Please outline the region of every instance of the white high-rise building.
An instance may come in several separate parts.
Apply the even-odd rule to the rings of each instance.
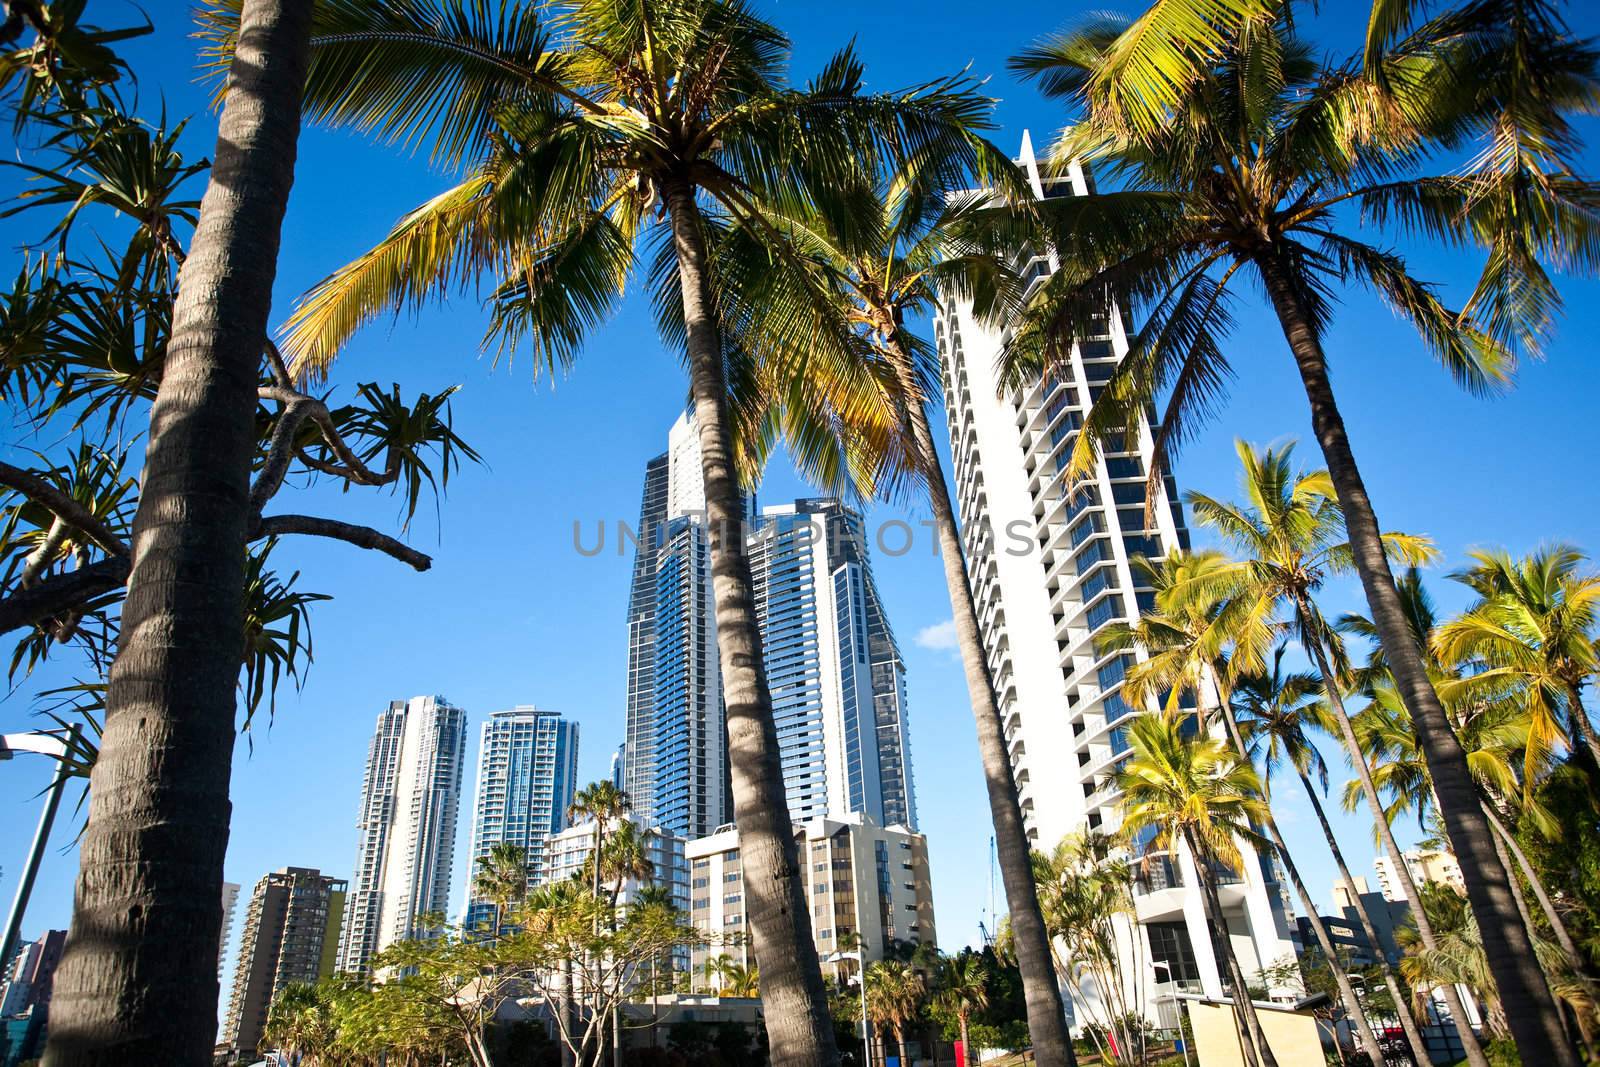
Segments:
[[[234,916],[241,887],[237,883],[224,882],[222,888],[222,901],[223,915],[218,955],[218,967],[219,981],[222,975]]]
[[[423,933],[416,920],[425,913],[443,913],[448,905],[456,828],[466,751],[466,714],[439,696],[420,696],[392,703],[378,717],[366,767],[358,826],[360,837],[339,946],[337,970],[352,973],[364,973],[372,956],[396,941]]]
[[[1068,485],[1065,471],[1082,421],[1128,348],[1128,327],[1115,307],[1072,347],[1060,368],[1021,388],[1001,388],[995,362],[1008,336],[1004,328],[976,319],[970,302],[950,293],[933,327],[945,374],[945,401],[968,570],[1029,836],[1044,851],[1077,830],[1115,830],[1120,820],[1115,774],[1128,749],[1123,721],[1133,711],[1120,693],[1126,671],[1139,655],[1099,651],[1093,639],[1114,621],[1132,621],[1153,599],[1129,560],[1189,547],[1176,487],[1170,476],[1161,480],[1148,510],[1144,494],[1153,441],[1148,418],[1135,437],[1103,450],[1090,474]],[[1130,929],[1121,940],[1131,959],[1141,960],[1147,989],[1170,980],[1215,996],[1222,992],[1215,952],[1187,856],[1157,861],[1136,889],[1136,913],[1145,948],[1133,953]],[[1272,864],[1249,862],[1221,889],[1231,938],[1247,975],[1294,951]],[[1085,174],[1075,164],[1064,178],[1042,178],[1025,134],[1021,163],[1039,199],[1093,195]],[[1025,249],[1017,263],[1032,294],[1059,265],[1049,250]]]

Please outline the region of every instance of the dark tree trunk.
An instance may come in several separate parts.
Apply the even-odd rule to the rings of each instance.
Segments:
[[[1222,949],[1223,968],[1232,986],[1232,1000],[1239,1031],[1244,1062],[1249,1067],[1257,1063],[1262,1067],[1277,1067],[1275,1056],[1266,1039],[1249,993],[1247,981],[1232,945],[1224,911],[1213,881],[1210,857],[1201,849],[1193,836],[1186,832],[1183,836],[1195,868],[1203,909],[1209,921],[1219,934],[1213,941]]]
[[[1364,934],[1378,963],[1414,1060],[1418,1064],[1428,1063],[1429,1055],[1411,1007],[1409,998],[1405,995],[1381,942],[1365,903],[1351,874],[1323,807],[1307,774],[1302,771],[1299,775],[1356,912]]]
[[[712,303],[704,236],[692,186],[686,180],[664,190],[679,269],[692,392],[699,429],[711,547],[717,637],[725,702],[735,821],[739,831],[746,913],[758,965],[772,1062],[797,1067],[822,1067],[839,1062],[827,998],[816,950],[785,788],[768,683],[763,662],[750,567],[744,546],[741,501],[728,421],[723,351]]]
[[[1001,869],[1018,964],[1022,978],[1029,1031],[1038,1064],[1047,1067],[1076,1064],[1031,864],[1030,851],[990,669],[983,649],[977,613],[965,566],[957,521],[929,425],[907,357],[896,348],[896,372],[907,401],[906,414],[926,483],[971,704],[973,709],[999,865]]]
[[[1387,662],[1406,706],[1438,795],[1446,833],[1463,872],[1468,897],[1481,932],[1489,967],[1522,1059],[1546,1067],[1577,1067],[1577,1056],[1562,1031],[1560,1011],[1534,955],[1532,936],[1518,917],[1506,875],[1496,856],[1491,831],[1481,809],[1464,753],[1427,674],[1423,655],[1408,625],[1403,604],[1388,563],[1375,513],[1366,491],[1333,392],[1322,347],[1296,288],[1291,265],[1269,251],[1258,259],[1267,290],[1297,364],[1311,408],[1313,427],[1343,510],[1354,561]],[[1465,1032],[1470,1060],[1478,1067],[1483,1054]],[[1466,1019],[1458,1019],[1459,1029],[1468,1030]]]
[[[152,414],[118,654],[110,672],[104,738],[91,779],[90,802],[70,933],[54,987],[46,1062],[54,1067],[142,1064],[209,1066],[214,1042],[223,863],[229,829],[229,790],[237,683],[243,655],[242,606],[258,371],[265,342],[281,229],[293,176],[312,9],[309,0],[245,0],[212,171],[188,257],[182,269],[166,366]]]

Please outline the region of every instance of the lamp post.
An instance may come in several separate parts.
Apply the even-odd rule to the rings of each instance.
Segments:
[[[857,973],[851,979],[860,987],[861,1027],[865,1067],[872,1067],[872,1055],[865,978],[866,957],[866,942],[858,942],[858,948],[853,951],[838,950],[825,956],[825,962],[835,963],[841,960],[855,958],[858,963]]]
[[[0,944],[0,967],[9,962],[19,941],[21,925],[66,782],[71,775],[71,767],[66,757],[76,747],[80,727],[73,725],[65,739],[46,733],[28,733],[0,735],[0,760],[10,760],[15,752],[29,752],[54,757],[57,761],[56,770],[46,794],[44,805],[29,854],[27,858]]]

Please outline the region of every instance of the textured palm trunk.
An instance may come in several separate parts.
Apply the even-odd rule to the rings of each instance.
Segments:
[[[961,1062],[956,1067],[970,1067],[974,1059],[969,1042],[968,1016],[964,1013],[959,1016],[959,1029],[962,1051]]]
[[[713,312],[704,236],[692,187],[685,180],[664,190],[678,261],[692,391],[699,428],[711,549],[718,646],[725,703],[735,822],[739,830],[746,913],[760,976],[772,1062],[801,1067],[837,1064],[838,1056],[788,808],[771,699],[762,657],[751,573],[743,539],[741,502],[726,411],[726,383],[721,340]]]
[[[281,229],[293,176],[307,59],[310,0],[245,0],[210,179],[180,281],[164,374],[152,412],[118,653],[110,672],[104,737],[91,779],[89,819],[82,841],[71,931],[55,981],[46,1062],[54,1067],[140,1064],[209,1065],[215,1038],[216,966],[221,924],[220,890],[230,817],[229,789],[237,683],[243,655],[242,613],[257,377],[268,321]]]
[[[1422,652],[1408,626],[1403,603],[1388,563],[1375,513],[1366,491],[1332,390],[1323,349],[1292,281],[1291,266],[1270,252],[1257,262],[1298,368],[1311,408],[1313,427],[1344,513],[1353,559],[1385,657],[1411,716],[1418,741],[1439,796],[1446,833],[1463,872],[1468,898],[1481,931],[1489,968],[1523,1060],[1546,1067],[1576,1067],[1578,1059],[1562,1030],[1560,1011],[1534,955],[1532,936],[1518,917],[1507,878],[1495,855],[1491,830],[1483,816],[1464,753],[1428,676]],[[1463,1018],[1457,1017],[1471,1067],[1487,1067],[1487,1061]],[[1402,863],[1396,866],[1403,883],[1409,880]]]
[[[1316,665],[1330,706],[1339,725],[1343,742],[1350,756],[1382,846],[1410,908],[1411,918],[1425,947],[1432,951],[1439,947],[1434,931],[1422,905],[1422,899],[1399,848],[1368,765],[1339,692],[1338,683],[1321,642],[1311,641],[1309,650]],[[1472,1029],[1456,986],[1449,984],[1438,988],[1453,1019],[1470,1067],[1488,1067],[1488,1061]],[[1529,932],[1513,897],[1513,915],[1524,934]],[[1310,617],[1311,605],[1303,598],[1296,606],[1302,617]],[[1505,875],[1497,853],[1490,849],[1498,874]],[[1473,801],[1478,804],[1475,791]]]
[[[907,356],[895,346],[896,373],[907,402],[906,413],[927,487],[969,695],[975,720],[998,861],[1001,870],[1018,965],[1022,977],[1027,1018],[1035,1056],[1041,1067],[1060,1067],[1077,1063],[1065,1020],[1065,1012],[1032,869],[1028,842],[990,669],[982,645],[976,607],[967,577],[957,521],[924,407]]]
[[[1570,681],[1567,686],[1570,705],[1569,710],[1569,722],[1572,730],[1571,747],[1575,752],[1581,751],[1587,754],[1587,759],[1580,758],[1580,762],[1587,765],[1590,774],[1591,790],[1600,790],[1600,739],[1597,735],[1582,701],[1581,684]]]
[[[1241,1050],[1246,1065],[1258,1064],[1262,1067],[1278,1067],[1276,1059],[1265,1037],[1248,990],[1247,981],[1232,945],[1225,915],[1212,876],[1209,857],[1190,833],[1185,830],[1183,837],[1191,855],[1201,893],[1203,910],[1209,922],[1221,934],[1213,941],[1221,948],[1225,969],[1231,982],[1234,1011],[1240,1030]]]
[[[1265,823],[1268,834],[1281,859],[1300,900],[1333,976],[1347,1013],[1353,1021],[1370,1063],[1376,1067],[1385,1061],[1382,1049],[1350,982],[1348,974],[1339,960],[1330,936],[1300,875],[1289,850],[1269,810]],[[1251,762],[1237,723],[1232,714],[1228,688],[1216,679],[1219,696],[1219,717],[1223,720],[1234,751],[1243,760]]]
[[[1377,931],[1349,868],[1309,776],[1302,771],[1299,776],[1318,819],[1327,843],[1356,911],[1359,922],[1377,961],[1415,1063],[1422,1064],[1429,1062],[1428,1051],[1407,998],[1380,942]]]
[[[1561,916],[1542,881],[1515,837],[1495,814],[1491,806],[1485,802],[1484,807],[1485,814],[1501,845],[1509,855],[1508,872],[1514,866],[1527,881],[1546,920],[1550,925],[1559,946],[1576,973],[1583,974],[1588,969]]]

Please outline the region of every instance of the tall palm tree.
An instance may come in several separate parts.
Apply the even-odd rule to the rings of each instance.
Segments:
[[[941,959],[937,975],[935,1001],[957,1018],[964,1062],[958,1063],[956,1067],[966,1067],[977,1062],[977,1057],[971,1047],[968,1029],[970,1017],[988,1008],[988,982],[990,975],[982,957],[975,953],[965,953]]]
[[[495,909],[493,933],[496,940],[500,938],[506,912],[515,904],[523,900],[527,894],[529,870],[526,851],[523,847],[511,842],[502,842],[494,844],[487,854],[476,858],[472,886],[473,896],[492,902]]]
[[[592,880],[592,891],[597,899],[601,897],[602,870],[606,847],[607,831],[630,810],[631,804],[627,794],[610,780],[599,780],[576,791],[566,814],[573,822],[588,821],[593,825],[593,844],[588,865]]]
[[[1184,692],[1193,693],[1203,720],[1220,720],[1235,752],[1246,759],[1254,759],[1234,715],[1232,697],[1237,663],[1259,663],[1262,649],[1280,627],[1273,622],[1277,602],[1266,597],[1224,595],[1239,568],[1221,552],[1213,550],[1196,553],[1176,552],[1156,562],[1142,559],[1134,561],[1152,587],[1155,604],[1132,624],[1118,623],[1104,630],[1096,645],[1106,648],[1138,648],[1147,655],[1130,672],[1125,695],[1137,705],[1152,706],[1165,690],[1167,713],[1178,714]],[[1381,1062],[1383,1050],[1269,807],[1262,825],[1299,898],[1332,975],[1342,1003],[1371,1062]],[[1416,1053],[1426,1052],[1420,1041],[1413,1046]],[[1205,709],[1214,691],[1210,715]]]
[[[505,345],[527,344],[552,370],[573,361],[586,334],[612,311],[629,276],[649,276],[666,334],[684,353],[700,436],[735,812],[747,874],[746,903],[756,954],[764,966],[772,1056],[791,1064],[826,1063],[836,1052],[792,833],[743,537],[733,389],[748,398],[754,378],[728,330],[715,245],[734,222],[768,233],[772,209],[811,199],[846,216],[863,159],[966,133],[987,123],[990,104],[965,80],[943,80],[907,93],[867,95],[856,57],[842,52],[804,89],[785,83],[789,40],[739,0],[586,0],[493,7],[461,0],[399,5],[359,1],[320,9],[307,99],[314,117],[402,143],[431,139],[436,162],[455,171],[460,181],[406,217],[380,246],[335,274],[307,296],[290,324],[286,343],[302,373],[325,367],[354,330],[377,314],[493,278],[491,333]],[[778,367],[765,385],[781,392],[804,368]],[[640,242],[655,244],[655,268],[635,272]],[[780,262],[787,253],[776,237],[768,251]]]
[[[655,876],[655,867],[649,856],[649,844],[652,831],[641,831],[633,821],[622,821],[617,824],[604,848],[598,855],[602,881],[610,885],[609,898],[614,908],[624,886],[630,878],[644,883]]]
[[[1313,596],[1327,577],[1352,569],[1352,551],[1345,539],[1345,519],[1326,471],[1296,471],[1293,462],[1293,444],[1258,449],[1242,441],[1237,443],[1245,503],[1235,504],[1192,492],[1186,498],[1197,521],[1213,529],[1241,556],[1233,574],[1195,585],[1192,595],[1208,595],[1220,588],[1237,597],[1288,608],[1291,628],[1317,669],[1328,704],[1370,810],[1380,842],[1395,869],[1404,866],[1380,796],[1343,703],[1341,673],[1348,673],[1337,633],[1318,608]],[[1385,551],[1411,565],[1425,563],[1434,556],[1430,541],[1414,535],[1390,532],[1380,535]],[[1473,1067],[1486,1067],[1487,1062],[1466,1021],[1468,1017],[1453,986],[1442,991]],[[1413,910],[1418,912],[1416,887],[1408,869],[1400,870],[1396,878]],[[1425,915],[1417,914],[1418,933],[1429,944],[1433,936]],[[1257,663],[1240,663],[1240,669],[1259,668]]]
[[[1126,841],[1135,842],[1141,833],[1150,831],[1146,849],[1168,851],[1181,841],[1192,859],[1207,920],[1214,929],[1228,929],[1215,882],[1218,863],[1238,869],[1245,862],[1237,841],[1260,842],[1252,826],[1264,820],[1268,810],[1260,794],[1260,782],[1250,764],[1221,739],[1186,735],[1181,716],[1162,713],[1142,713],[1131,719],[1127,728],[1131,755],[1118,774],[1124,813],[1122,832]],[[1215,940],[1222,953],[1246,1064],[1276,1067],[1275,1056],[1267,1043],[1249,993],[1247,980],[1227,935]]]
[[[1033,375],[1103,311],[1108,288],[1148,306],[1148,322],[1085,422],[1071,465],[1081,473],[1106,432],[1126,432],[1161,392],[1170,394],[1153,443],[1162,459],[1220,399],[1232,370],[1221,339],[1231,326],[1233,293],[1250,279],[1259,282],[1281,327],[1311,408],[1313,427],[1348,522],[1352,561],[1439,788],[1447,831],[1466,873],[1468,892],[1523,1055],[1569,1067],[1575,1059],[1494,855],[1492,835],[1474,799],[1471,777],[1419,651],[1408,637],[1379,527],[1330,380],[1324,346],[1341,286],[1357,282],[1383,297],[1466,387],[1491,391],[1508,380],[1517,348],[1536,351],[1560,302],[1545,265],[1595,272],[1594,184],[1579,178],[1581,142],[1566,117],[1589,107],[1599,85],[1596,50],[1572,40],[1553,5],[1539,0],[1500,0],[1447,11],[1418,26],[1420,5],[1385,3],[1360,62],[1323,65],[1293,33],[1288,5],[1264,2],[1242,27],[1212,24],[1210,3],[1159,2],[1136,24],[1104,18],[1039,43],[1013,59],[1013,68],[1082,113],[1055,149],[1056,163],[1080,160],[1120,179],[1116,191],[1053,200],[1044,213],[1063,268],[1042,287],[1037,311],[1015,338],[1020,374]],[[1363,225],[1489,251],[1486,268],[1464,311],[1447,308],[1400,256],[1353,227],[1357,211]],[[1203,28],[1208,39],[1173,62],[1153,66],[1140,41],[1152,21]]]
[[[1589,776],[1592,790],[1600,795],[1600,741],[1583,703],[1582,687],[1600,668],[1596,644],[1600,629],[1600,575],[1579,573],[1586,556],[1570,546],[1554,545],[1517,560],[1502,550],[1471,552],[1476,564],[1451,576],[1479,593],[1479,601],[1440,628],[1433,638],[1438,655],[1447,662],[1476,661],[1475,684],[1507,677],[1523,686],[1531,730],[1526,756],[1532,767],[1560,737]]]
[[[774,336],[812,345],[822,335],[838,339],[851,373],[810,382],[840,416],[835,423],[866,482],[879,493],[892,493],[907,478],[926,493],[933,520],[982,761],[997,854],[1013,928],[1033,1051],[1046,1064],[1073,1063],[1074,1056],[1029,863],[1030,848],[988,656],[985,652],[958,524],[927,410],[938,389],[938,356],[908,323],[954,293],[971,295],[978,315],[1001,315],[1017,285],[1003,258],[969,247],[958,235],[988,195],[961,191],[975,185],[1013,193],[1023,188],[1009,159],[986,142],[948,139],[928,146],[876,181],[862,199],[865,209],[847,230],[832,226],[824,212],[792,213],[777,221],[796,258],[774,271],[754,240],[729,258],[757,276],[737,287],[749,296],[750,332],[756,340]]]
[[[138,1062],[199,1065],[209,1062],[216,1029],[207,1005],[216,1002],[215,960],[222,922],[218,897],[229,828],[229,783],[239,674],[244,655],[242,627],[258,378],[284,213],[293,177],[311,5],[303,0],[246,0],[240,24],[238,60],[230,70],[212,171],[184,265],[144,463],[120,642],[109,676],[104,733],[93,772],[71,927],[55,982],[46,1060],[61,1067]]]
[[[1337,730],[1325,705],[1315,699],[1322,682],[1314,674],[1285,674],[1281,665],[1285,649],[1282,645],[1274,654],[1271,672],[1242,677],[1235,688],[1233,706],[1243,733],[1252,741],[1264,770],[1263,781],[1269,784],[1274,770],[1285,765],[1294,771],[1310,801],[1364,935],[1378,965],[1415,1062],[1424,1062],[1428,1052],[1415,1016],[1401,988],[1398,977],[1384,949],[1363,896],[1352,875],[1321,801],[1328,784],[1327,765],[1306,731],[1307,725],[1333,736]],[[1338,967],[1328,947],[1322,948],[1332,967]]]
[[[867,1009],[873,1020],[893,1034],[899,1060],[902,1064],[906,1063],[904,1045],[904,1029],[907,1023],[915,1017],[927,989],[922,975],[900,960],[881,960],[870,964],[865,973]]]

